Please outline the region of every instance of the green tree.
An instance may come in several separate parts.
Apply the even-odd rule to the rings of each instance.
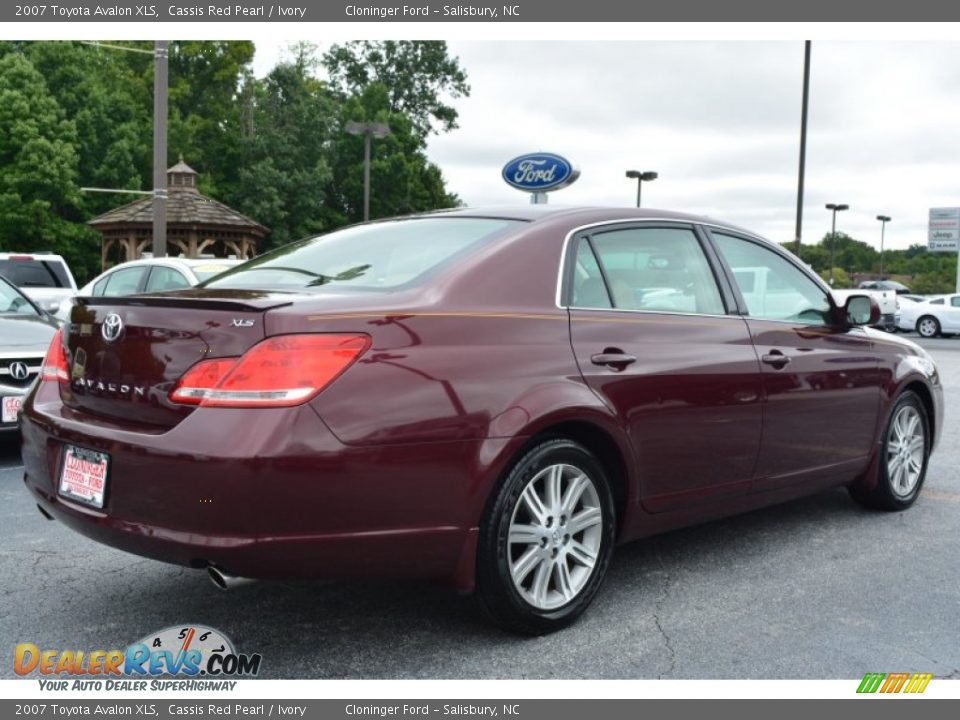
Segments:
[[[76,128],[50,94],[42,76],[20,52],[7,52],[0,60],[0,167],[4,168],[0,176],[0,249],[32,251],[43,249],[61,253],[82,278],[89,270],[95,258],[99,260],[94,233],[81,224],[80,199],[76,182],[78,161]]]
[[[309,74],[309,57],[302,56],[293,61],[276,66],[262,82],[249,77],[242,91],[241,150],[234,192],[229,195],[229,202],[271,229],[270,246],[276,246],[326,229],[323,208],[331,175],[328,158],[331,135],[337,123],[336,106],[321,82]]]
[[[325,209],[326,225],[333,227],[362,220],[364,137],[346,134],[344,127],[350,121],[387,123],[392,131],[386,138],[373,140],[371,153],[371,193],[370,210],[371,218],[376,218],[453,207],[459,204],[458,197],[447,192],[440,169],[429,161],[422,149],[418,129],[406,114],[391,112],[388,95],[384,87],[375,83],[344,102],[340,108],[337,133],[331,150],[332,174]]]
[[[834,281],[832,285],[833,289],[848,289],[854,287],[854,283],[844,269],[836,266],[833,270],[833,275]],[[829,284],[830,280],[830,270],[828,268],[819,273],[822,279]]]
[[[240,101],[242,88],[251,76],[250,68],[254,55],[254,44],[249,41],[179,41],[170,44],[169,67],[169,104],[170,115],[168,148],[170,165],[180,153],[192,166],[201,171],[200,190],[224,201],[235,192],[240,181],[239,169],[247,151],[243,144],[244,137],[241,131],[243,107]],[[152,64],[149,70],[148,87],[152,88]]]
[[[446,43],[442,41],[391,41],[356,41],[334,46],[323,56],[323,64],[328,71],[331,88],[342,97],[361,94],[373,85],[380,85],[386,93],[386,110],[393,115],[404,115],[410,120],[414,133],[423,145],[430,132],[447,132],[457,127],[458,112],[446,100],[469,96],[470,90],[466,74],[456,57],[450,57]]]
[[[77,126],[78,184],[89,187],[139,189],[151,186],[152,107],[148,108],[143,90],[140,69],[131,67],[126,53],[70,42],[23,43],[22,51],[43,77],[49,91],[66,115]],[[133,198],[103,193],[86,193],[80,198],[85,217],[92,217]],[[142,65],[141,56],[133,56]]]

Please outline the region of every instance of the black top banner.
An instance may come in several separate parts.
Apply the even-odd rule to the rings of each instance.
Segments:
[[[950,21],[960,19],[960,4],[931,0],[917,0],[907,3],[896,0],[808,0],[787,3],[764,0],[653,0],[628,3],[623,0],[508,0],[496,3],[485,0],[412,0],[408,2],[384,2],[380,0],[284,0],[270,3],[259,0],[216,0],[203,2],[187,0],[153,2],[82,0],[59,0],[55,3],[44,2],[4,3],[0,9],[0,22],[259,22],[564,22],[617,22],[632,21],[655,22],[780,22],[784,21],[875,22]]]

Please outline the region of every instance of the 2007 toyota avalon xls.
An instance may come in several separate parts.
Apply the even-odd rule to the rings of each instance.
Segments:
[[[22,423],[25,481],[43,512],[93,539],[143,556],[208,570],[221,585],[240,577],[387,575],[443,579],[476,593],[495,621],[522,632],[541,633],[564,626],[585,609],[599,588],[616,543],[843,485],[863,505],[897,511],[915,502],[942,423],[942,390],[933,360],[915,344],[862,327],[876,321],[876,303],[854,295],[838,308],[826,286],[791,254],[748,232],[703,218],[650,210],[528,208],[461,210],[364,224],[279,248],[193,289],[150,296],[81,298],[48,352],[40,381],[25,402]]]

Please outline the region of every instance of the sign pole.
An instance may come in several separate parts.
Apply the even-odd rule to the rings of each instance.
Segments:
[[[960,295],[960,246],[958,246],[957,259],[956,285],[956,293]]]

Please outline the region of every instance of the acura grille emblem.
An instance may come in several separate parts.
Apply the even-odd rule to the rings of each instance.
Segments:
[[[17,361],[12,363],[9,368],[11,377],[15,380],[25,380],[29,374],[29,368],[25,363]]]
[[[108,342],[115,342],[119,337],[123,328],[123,324],[120,316],[115,313],[110,313],[105,317],[101,330],[103,338]]]

